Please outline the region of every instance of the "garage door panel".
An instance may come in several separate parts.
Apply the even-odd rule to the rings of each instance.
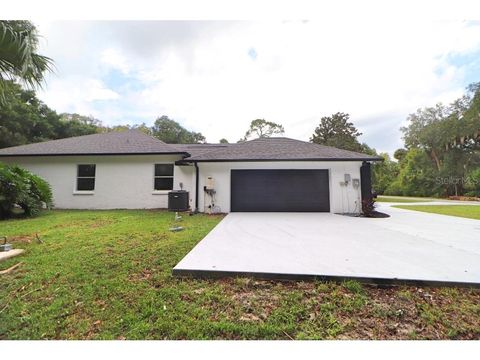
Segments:
[[[257,212],[265,212],[269,211],[274,212],[314,212],[321,211],[326,212],[330,211],[329,200],[329,189],[328,170],[288,170],[281,169],[277,170],[231,170],[231,211]]]

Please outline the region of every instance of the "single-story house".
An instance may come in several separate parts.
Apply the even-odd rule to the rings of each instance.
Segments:
[[[260,211],[272,211],[358,213],[361,209],[361,199],[371,195],[370,163],[381,158],[283,137],[260,138],[255,140],[232,144],[168,144],[136,130],[110,132],[49,141],[0,149],[0,161],[21,166],[40,176],[49,182],[52,188],[55,208],[84,209],[113,209],[168,208],[168,192],[182,189],[189,192],[188,201],[190,209],[202,212]]]

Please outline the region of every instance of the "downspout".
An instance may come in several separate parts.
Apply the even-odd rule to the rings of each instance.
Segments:
[[[195,170],[196,174],[195,175],[195,208],[194,213],[198,213],[199,212],[198,207],[198,202],[199,194],[198,196],[199,190],[199,170],[198,163],[196,162],[194,162]]]

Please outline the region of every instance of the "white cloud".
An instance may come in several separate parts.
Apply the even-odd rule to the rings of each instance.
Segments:
[[[42,97],[45,102],[59,112],[74,112],[87,115],[91,115],[101,119],[104,115],[104,111],[99,111],[95,106],[95,102],[102,101],[109,101],[118,99],[120,95],[114,91],[108,88],[98,79],[87,79],[76,76],[73,76],[50,81],[46,90]]]
[[[112,68],[120,71],[125,74],[128,74],[129,70],[129,66],[126,58],[116,49],[112,48],[109,48],[104,50],[101,54],[100,61],[108,66]]]
[[[73,30],[79,47],[84,49],[83,56],[65,54],[64,50],[69,42],[70,23],[49,24],[45,38],[55,38],[55,43],[50,40],[44,51],[57,61],[63,73],[49,79],[49,87],[43,96],[49,105],[60,111],[85,110],[107,123],[142,122],[152,123],[156,116],[166,114],[193,130],[202,132],[210,142],[225,137],[235,142],[242,136],[252,119],[263,118],[282,123],[288,136],[307,140],[321,117],[337,111],[349,112],[353,121],[364,133],[363,139],[378,149],[391,151],[401,145],[399,127],[408,114],[420,107],[432,105],[439,101],[451,101],[461,94],[465,85],[465,68],[449,63],[449,54],[467,54],[480,48],[479,25],[471,25],[465,22],[391,21],[386,22],[357,20],[344,23],[336,21],[210,23],[194,22],[74,23]],[[122,85],[105,85],[104,79],[112,69],[120,71],[126,78],[115,79]],[[121,97],[123,101],[111,101]],[[251,57],[253,48],[256,56]]]
[[[106,88],[102,82],[96,79],[91,79],[85,82],[85,95],[84,99],[87,101],[112,100],[118,99],[120,97],[118,93],[110,89]]]

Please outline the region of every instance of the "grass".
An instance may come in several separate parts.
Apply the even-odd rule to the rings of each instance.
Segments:
[[[424,212],[431,213],[461,217],[475,219],[480,220],[480,205],[416,205],[398,205],[393,207],[395,207],[404,209]]]
[[[378,202],[402,203],[409,203],[424,202],[428,202],[436,199],[428,198],[409,197],[393,196],[381,196],[379,195],[376,200]]]
[[[0,263],[0,271],[22,260],[22,265],[10,274],[0,276],[0,339],[333,339],[428,339],[447,338],[480,339],[480,290],[464,289],[366,286],[354,281],[341,284],[326,282],[290,282],[262,281],[245,278],[213,280],[178,279],[171,276],[171,268],[221,220],[221,216],[185,216],[181,223],[187,229],[176,233],[168,232],[174,215],[160,211],[51,211],[33,219],[0,221],[0,232],[8,236],[14,246],[28,249],[23,255]],[[35,233],[39,234],[44,243],[35,242]]]

